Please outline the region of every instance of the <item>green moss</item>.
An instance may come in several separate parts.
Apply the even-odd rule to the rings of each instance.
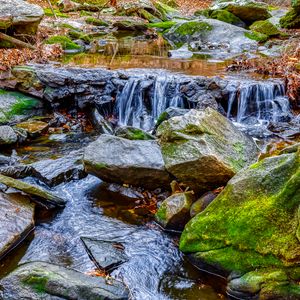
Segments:
[[[81,46],[80,46],[75,43],[69,38],[65,36],[53,36],[49,38],[44,42],[47,44],[60,44],[64,50],[76,50],[81,49]]]
[[[149,12],[144,9],[140,9],[142,10],[139,10],[139,13],[141,17],[147,20],[151,23],[156,23],[161,22],[161,20]]]
[[[4,30],[8,28],[12,25],[12,22],[9,18],[8,20],[4,20],[0,21],[0,29]]]
[[[85,21],[87,24],[91,24],[97,26],[106,26],[110,25],[106,22],[102,20],[96,18],[90,17],[89,17],[85,19]]]
[[[175,32],[180,35],[185,36],[189,36],[194,34],[198,32],[205,31],[210,31],[214,28],[211,25],[205,22],[204,22],[190,21],[192,22],[187,22],[182,24],[176,28]]]
[[[92,16],[92,13],[88,11],[81,10],[80,13],[80,17],[88,16]]]
[[[166,207],[163,203],[158,210],[155,216],[156,219],[160,221],[164,222],[168,219],[166,217],[167,209]]]
[[[64,28],[76,31],[80,31],[78,29],[67,23],[61,23],[58,25],[60,28]]]
[[[107,165],[103,163],[98,163],[96,164],[95,165],[96,169],[100,169],[107,168]]]
[[[195,16],[203,16],[209,18],[212,12],[212,10],[208,9],[202,9],[204,10],[199,10],[194,13]]]
[[[31,276],[23,280],[23,283],[30,286],[36,291],[39,293],[45,293],[46,289],[46,287],[48,280],[46,277],[35,276]]]
[[[227,23],[236,25],[237,24],[243,24],[243,23],[240,18],[236,17],[235,15],[228,11],[224,10],[214,10],[209,16],[209,18],[216,19],[220,21],[226,22]]]
[[[250,26],[250,28],[253,32],[257,32],[268,36],[270,37],[272,36],[276,36],[280,35],[280,32],[277,27],[267,20],[263,20],[265,21],[258,21],[254,23]]]
[[[63,13],[56,9],[54,9],[55,15],[58,17],[65,18],[69,18],[69,16],[68,15]],[[47,16],[54,16],[54,15],[51,9],[49,8],[44,8],[44,14]]]
[[[0,48],[15,48],[15,44],[12,43],[8,41],[2,40],[0,40]]]
[[[73,30],[68,33],[71,38],[74,39],[79,39],[87,43],[89,43],[93,40],[92,39],[88,34],[84,34],[83,32]]]
[[[280,23],[281,27],[289,29],[296,29],[300,28],[300,13],[298,13],[295,9],[291,9],[287,14],[280,19]]]
[[[268,40],[268,36],[264,34],[257,32],[245,32],[245,36],[248,38],[262,43],[267,41]]]
[[[152,28],[165,29],[163,30],[169,29],[175,25],[177,23],[174,21],[165,21],[167,22],[162,22],[150,24],[149,23],[148,27]]]

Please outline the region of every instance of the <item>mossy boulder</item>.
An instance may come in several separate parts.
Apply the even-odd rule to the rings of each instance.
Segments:
[[[39,112],[43,108],[43,103],[39,99],[17,92],[7,91],[0,89],[0,124],[16,123],[25,119]]]
[[[157,212],[155,216],[156,221],[164,227],[168,229],[182,230],[190,218],[190,208],[192,204],[195,201],[193,192],[187,192],[183,193],[176,193],[163,201]]]
[[[128,18],[125,20],[119,20],[114,22],[113,25],[115,27],[122,31],[142,31],[147,30],[147,23],[137,20]]]
[[[6,300],[25,299],[37,300],[44,299],[80,299],[84,300],[93,299],[97,300],[104,299],[124,300],[129,298],[128,290],[123,283],[112,278],[110,278],[108,283],[105,277],[93,277],[79,272],[72,269],[44,262],[32,262],[23,264],[7,276],[0,281],[1,296]]]
[[[263,20],[265,20],[271,17],[271,14],[269,13],[267,4],[250,0],[234,0],[232,1],[219,1],[214,7],[213,5],[213,9],[223,9],[228,11],[240,19],[248,25],[256,21]]]
[[[81,50],[82,48],[82,47],[74,42],[69,38],[65,36],[53,36],[49,38],[44,42],[47,44],[60,44],[64,50]]]
[[[231,24],[236,26],[245,27],[245,23],[239,18],[230,12],[226,10],[222,9],[218,9],[214,10],[207,9],[205,10],[199,11],[194,14],[198,15],[202,15],[208,18],[216,19],[223,22]]]
[[[123,126],[125,127],[120,127],[116,129],[115,135],[119,137],[131,140],[154,140],[155,138],[154,136],[138,128],[127,126]]]
[[[240,277],[249,272],[267,269],[278,269],[288,273],[293,269],[299,269],[300,261],[299,221],[300,187],[300,150],[299,152],[267,158],[241,171],[229,181],[226,187],[212,203],[201,213],[195,216],[186,226],[180,240],[180,249],[186,253],[193,253],[192,257],[197,264],[201,265],[227,275],[234,271],[234,278]],[[242,277],[243,284],[238,288],[236,283],[230,288],[256,294],[265,286],[259,282],[267,282],[270,278],[267,271],[266,275],[249,273],[248,278]],[[294,277],[288,276],[284,283],[287,287],[300,280],[300,271]],[[274,278],[274,286],[268,291],[272,293],[277,282],[282,283],[282,279]],[[299,284],[297,288],[297,297],[292,299],[299,299]],[[282,297],[277,299],[287,299]]]
[[[5,30],[9,28],[15,32],[19,34],[25,34],[30,35],[35,34],[39,24],[43,17],[44,13],[42,8],[37,5],[31,4],[25,1],[21,0],[9,0],[11,1],[4,0],[0,0],[0,30]]]
[[[163,156],[167,170],[180,182],[184,183],[192,189],[198,192],[210,191],[218,187],[223,185],[241,169],[255,161],[257,156],[257,148],[255,144],[252,140],[242,133],[227,119],[219,113],[208,107],[205,111],[192,110],[184,115],[172,118],[162,123],[157,130],[157,135],[159,138]]]
[[[281,33],[279,29],[269,21],[267,20],[263,20],[265,21],[257,21],[253,23],[250,27],[251,30],[268,36],[268,37],[277,36]]]
[[[103,20],[92,17],[89,17],[85,19],[85,21],[87,24],[91,24],[97,26],[105,26],[105,27],[109,25],[108,23]]]
[[[291,4],[292,8],[299,12],[300,12],[300,0],[291,0]]]
[[[265,42],[269,39],[268,35],[261,33],[253,31],[248,31],[250,32],[245,32],[245,36],[250,39],[251,39],[260,43],[264,43]]]
[[[280,19],[280,26],[284,28],[291,29],[299,29],[300,27],[300,14],[297,10],[293,9],[291,9],[287,14]]]

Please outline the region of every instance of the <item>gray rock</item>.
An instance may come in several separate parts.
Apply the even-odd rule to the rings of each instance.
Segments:
[[[106,120],[98,111],[97,109],[93,109],[90,117],[93,124],[97,130],[101,133],[105,134],[109,134],[113,135],[114,131],[114,130],[111,123]]]
[[[171,180],[169,175],[165,168],[164,163],[159,146],[156,141],[148,140],[130,140],[108,135],[101,135],[96,141],[91,143],[85,150],[84,157],[84,163],[86,172],[94,175],[107,182],[124,183],[136,186],[141,186],[152,189],[159,187],[168,187]]]
[[[193,203],[190,210],[190,214],[191,218],[192,218],[199,213],[205,210],[205,209],[217,196],[217,194],[212,192],[207,192],[196,201]]]
[[[17,142],[18,138],[17,134],[15,132],[12,127],[5,125],[4,126],[0,126],[0,145],[9,145],[13,144]]]
[[[124,251],[124,247],[122,244],[115,242],[96,240],[90,238],[82,237],[81,239],[88,253],[98,268],[103,269],[110,272],[117,268],[119,265],[127,261],[128,258]]]
[[[7,156],[3,155],[0,154],[0,165],[7,165],[11,162],[11,158]]]
[[[197,192],[201,192],[210,191],[225,184],[235,174],[241,169],[254,162],[257,158],[258,149],[253,140],[238,130],[229,120],[213,109],[208,108],[204,111],[192,110],[183,116],[171,118],[160,125],[157,131],[157,135],[160,139],[160,143],[166,168],[178,181],[185,184]]]
[[[129,126],[124,126],[116,129],[115,134],[116,136],[127,139],[132,140],[154,140],[155,138],[154,136],[138,128],[133,127]]]
[[[82,157],[81,159],[82,154],[75,154],[71,155],[54,160],[50,159],[37,162],[30,165],[35,170],[34,175],[36,177],[40,180],[46,184],[51,187],[55,186],[64,182],[68,182],[72,180],[78,180],[83,178],[87,176],[84,170],[82,162]]]
[[[164,227],[168,229],[182,230],[187,222],[190,220],[190,210],[191,206],[194,201],[194,194],[191,192],[187,192],[183,193],[176,193],[164,200],[160,207],[155,216],[156,221]]]
[[[4,0],[0,0],[0,29],[5,30],[12,26],[17,33],[30,34],[35,34],[38,26],[44,14],[43,9],[37,5],[31,4],[25,1],[21,0],[12,0],[8,1]]]
[[[104,277],[92,277],[71,269],[64,268],[64,267],[44,262],[30,262],[20,266],[14,271],[0,281],[0,298],[7,300],[25,299],[36,300],[60,300],[64,299],[97,300],[107,299],[112,300],[124,300],[129,298],[129,294],[127,288],[120,282],[110,278],[108,283]]]
[[[34,227],[34,223],[33,219],[34,215],[34,204],[30,203],[30,198],[19,194],[5,194],[0,192],[0,209],[2,213],[0,215],[0,259],[4,257],[8,252],[25,238],[30,232]],[[2,299],[1,296],[1,291],[0,294],[0,299]]]

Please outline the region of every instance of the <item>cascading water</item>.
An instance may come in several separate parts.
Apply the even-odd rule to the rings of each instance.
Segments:
[[[285,95],[285,88],[283,83],[279,81],[269,81],[263,82],[251,81],[246,81],[240,83],[236,89],[229,91],[227,114],[227,118],[233,118],[236,122],[241,124],[256,123],[263,121],[271,121],[275,122],[288,121],[291,117],[291,112],[288,98]]]
[[[180,92],[180,80],[173,76],[161,76],[157,75],[151,82],[147,77],[131,77],[127,82],[121,92],[118,93],[116,101],[116,112],[118,119],[119,125],[128,125],[148,130],[152,129],[156,120],[167,108],[171,106],[180,108],[184,108],[184,101],[183,96]]]

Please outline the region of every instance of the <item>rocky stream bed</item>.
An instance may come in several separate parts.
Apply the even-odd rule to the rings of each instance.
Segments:
[[[22,1],[13,0],[10,4],[0,0],[0,29],[16,37],[23,33],[33,35],[41,24],[49,29],[64,23],[68,40],[47,40],[47,44],[61,45],[66,54],[55,61],[40,63],[32,62],[2,70],[0,80],[0,300],[56,300],[69,299],[86,300],[109,299],[165,300],[270,299],[300,299],[300,233],[299,229],[300,175],[300,118],[286,91],[286,81],[279,77],[256,76],[249,72],[226,72],[227,59],[241,54],[254,58],[263,55],[277,55],[289,36],[282,29],[298,26],[299,2],[293,0],[291,11],[252,1],[218,1],[208,9],[196,12],[193,17],[184,17],[168,3],[141,1],[129,7],[125,5],[113,12],[95,5],[81,4],[70,1],[60,1],[56,14],[74,13],[76,20],[65,21],[63,16],[42,19],[44,13],[50,15],[54,12]],[[162,48],[153,43],[158,35],[169,42]],[[272,31],[263,32],[260,22],[267,22]],[[117,43],[118,55],[107,50]],[[90,37],[98,37],[96,51],[92,51],[96,41]],[[18,8],[12,13],[12,3]]]

